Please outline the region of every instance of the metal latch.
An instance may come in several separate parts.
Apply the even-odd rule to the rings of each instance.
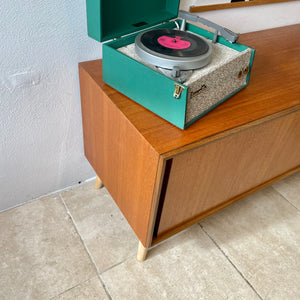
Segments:
[[[184,87],[176,83],[173,85],[175,86],[175,90],[173,95],[175,99],[181,98],[180,97],[182,93],[185,89]]]

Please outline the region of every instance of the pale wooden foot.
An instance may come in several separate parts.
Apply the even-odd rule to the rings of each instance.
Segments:
[[[143,261],[146,259],[148,248],[145,248],[141,242],[139,242],[137,256],[137,260],[142,262]]]
[[[104,186],[100,178],[97,176],[96,178],[95,185],[95,189],[99,189],[103,187]]]

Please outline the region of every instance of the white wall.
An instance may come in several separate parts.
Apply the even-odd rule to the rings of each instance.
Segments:
[[[101,58],[101,45],[87,36],[86,31],[85,1],[59,0],[46,1],[38,0],[12,0],[8,1],[0,0],[0,154],[0,210],[7,208],[58,189],[65,187],[94,176],[94,172],[84,157],[83,150],[80,102],[78,75],[78,61]]]
[[[0,211],[56,190],[78,183],[95,175],[84,156],[83,151],[80,99],[77,66],[78,62],[101,57],[101,45],[87,36],[86,30],[85,1],[58,0],[46,1],[41,0],[9,1],[0,0],[0,166]],[[200,15],[238,32],[246,32],[300,22],[300,2],[287,3],[206,13]],[[187,8],[188,4],[196,1],[182,1],[182,8]]]

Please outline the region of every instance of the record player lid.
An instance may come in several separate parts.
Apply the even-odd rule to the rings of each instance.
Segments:
[[[88,35],[96,40],[100,42],[105,41],[141,30],[161,23],[177,17],[178,13],[180,0],[151,0],[147,1],[135,0],[126,1],[122,0],[86,0]]]

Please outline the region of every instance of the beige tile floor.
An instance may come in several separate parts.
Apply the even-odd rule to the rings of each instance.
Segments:
[[[140,263],[135,259],[138,241],[124,218],[105,189],[95,190],[91,182],[69,190],[38,199],[0,214],[0,299],[131,299],[261,299],[300,300],[300,172],[291,176],[242,200],[183,231],[150,250],[147,261]]]

